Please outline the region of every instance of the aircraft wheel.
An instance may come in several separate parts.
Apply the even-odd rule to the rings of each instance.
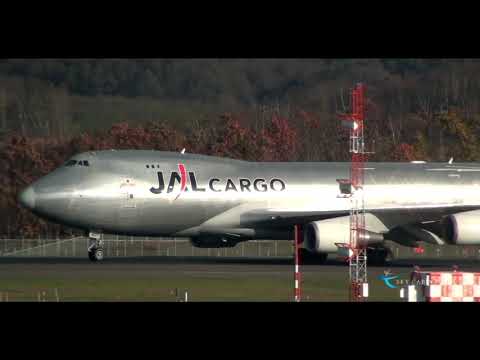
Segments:
[[[99,261],[103,260],[104,257],[104,253],[102,248],[97,248],[94,253],[94,255],[97,261]]]
[[[368,259],[369,264],[375,266],[387,266],[391,264],[393,262],[394,258],[393,252],[388,248],[377,248],[367,253]]]
[[[88,256],[90,260],[90,261],[94,262],[103,260],[104,256],[104,253],[102,248],[99,248],[88,251]]]
[[[303,264],[324,264],[327,259],[328,255],[323,253],[318,254],[316,253],[312,253],[307,250],[303,248],[300,249],[300,262]]]
[[[328,257],[328,254],[324,253],[320,253],[322,254],[317,254],[316,260],[318,261],[315,261],[319,264],[324,264],[326,261]]]
[[[390,248],[386,248],[385,251],[384,261],[385,265],[390,265],[394,260],[394,256],[392,250]]]

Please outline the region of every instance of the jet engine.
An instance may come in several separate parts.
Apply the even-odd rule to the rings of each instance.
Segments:
[[[480,245],[480,210],[475,210],[449,215],[443,219],[444,238],[447,243],[461,245]]]
[[[335,218],[312,222],[305,226],[304,235],[304,247],[311,252],[320,253],[333,253],[337,252],[337,248],[336,243],[350,243],[350,221],[348,216]],[[368,245],[378,244],[383,242],[384,240],[383,234],[366,230],[364,230],[360,235],[360,241]],[[371,219],[379,222],[377,218]]]
[[[198,248],[227,248],[236,246],[236,244],[240,241],[227,238],[222,236],[210,235],[200,236],[191,238],[191,244]]]

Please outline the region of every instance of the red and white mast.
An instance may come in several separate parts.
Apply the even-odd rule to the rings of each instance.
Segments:
[[[350,198],[351,203],[350,216],[350,244],[349,242],[350,255],[348,258],[349,265],[350,287],[350,301],[361,301],[368,296],[367,259],[367,245],[361,242],[361,237],[365,230],[365,209],[363,188],[364,186],[364,172],[366,157],[364,135],[365,107],[365,93],[366,87],[362,84],[357,84],[352,91],[352,113],[341,116],[344,125],[350,129],[349,148],[351,155],[350,180],[351,189]]]
[[[294,277],[294,302],[300,302],[301,298],[301,282],[300,263],[299,254],[300,256],[299,248],[300,250],[301,229],[300,225],[294,225],[294,256],[295,260]]]

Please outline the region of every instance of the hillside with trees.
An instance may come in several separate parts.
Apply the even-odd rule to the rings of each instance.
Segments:
[[[371,161],[446,160],[453,156],[456,161],[479,161],[480,147],[477,140],[480,135],[480,64],[479,60],[403,59],[355,59],[349,60],[321,59],[231,59],[165,59],[2,59],[0,63],[0,165],[2,169],[0,176],[0,234],[34,236],[40,234],[64,234],[69,230],[41,221],[17,204],[16,196],[23,187],[57,167],[73,154],[86,150],[118,148],[151,149],[195,152],[258,161],[342,161],[348,158],[345,148],[346,134],[340,130],[336,114],[349,108],[348,90],[358,81],[366,82],[368,99],[367,137],[369,150],[375,151]]]

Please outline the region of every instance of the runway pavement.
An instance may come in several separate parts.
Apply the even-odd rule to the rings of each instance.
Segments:
[[[50,302],[54,293],[59,295],[61,301],[176,301],[174,294],[187,289],[190,293],[189,301],[292,301],[293,287],[293,262],[291,258],[257,258],[193,257],[153,257],[117,257],[107,258],[99,263],[91,263],[87,258],[45,257],[0,257],[0,298],[8,293],[9,301],[35,301],[43,292]],[[330,259],[325,265],[301,265],[304,300],[317,301],[348,301],[348,267],[343,263]],[[371,288],[371,301],[399,301],[398,290],[387,289],[379,277],[387,269],[403,278],[407,278],[414,265],[419,265],[422,270],[451,270],[454,264],[464,271],[480,271],[480,262],[462,259],[403,259],[387,267],[369,266],[369,281]]]
[[[280,258],[262,257],[241,258],[235,257],[172,257],[143,256],[145,257],[118,257],[106,258],[100,263],[91,263],[87,258],[71,257],[0,257],[0,275],[14,271],[19,271],[23,269],[40,269],[44,267],[54,266],[59,271],[71,269],[80,267],[85,270],[106,271],[132,271],[142,269],[154,269],[158,272],[169,271],[174,267],[177,271],[182,270],[247,272],[292,272],[293,262],[289,257]],[[455,265],[466,271],[480,271],[480,261],[467,259],[402,259],[394,262],[388,266],[368,266],[372,270],[376,270],[388,268],[392,270],[405,270],[417,265],[426,270],[449,270]],[[305,271],[314,272],[345,272],[347,268],[345,263],[330,258],[324,265],[307,264],[302,266]]]

